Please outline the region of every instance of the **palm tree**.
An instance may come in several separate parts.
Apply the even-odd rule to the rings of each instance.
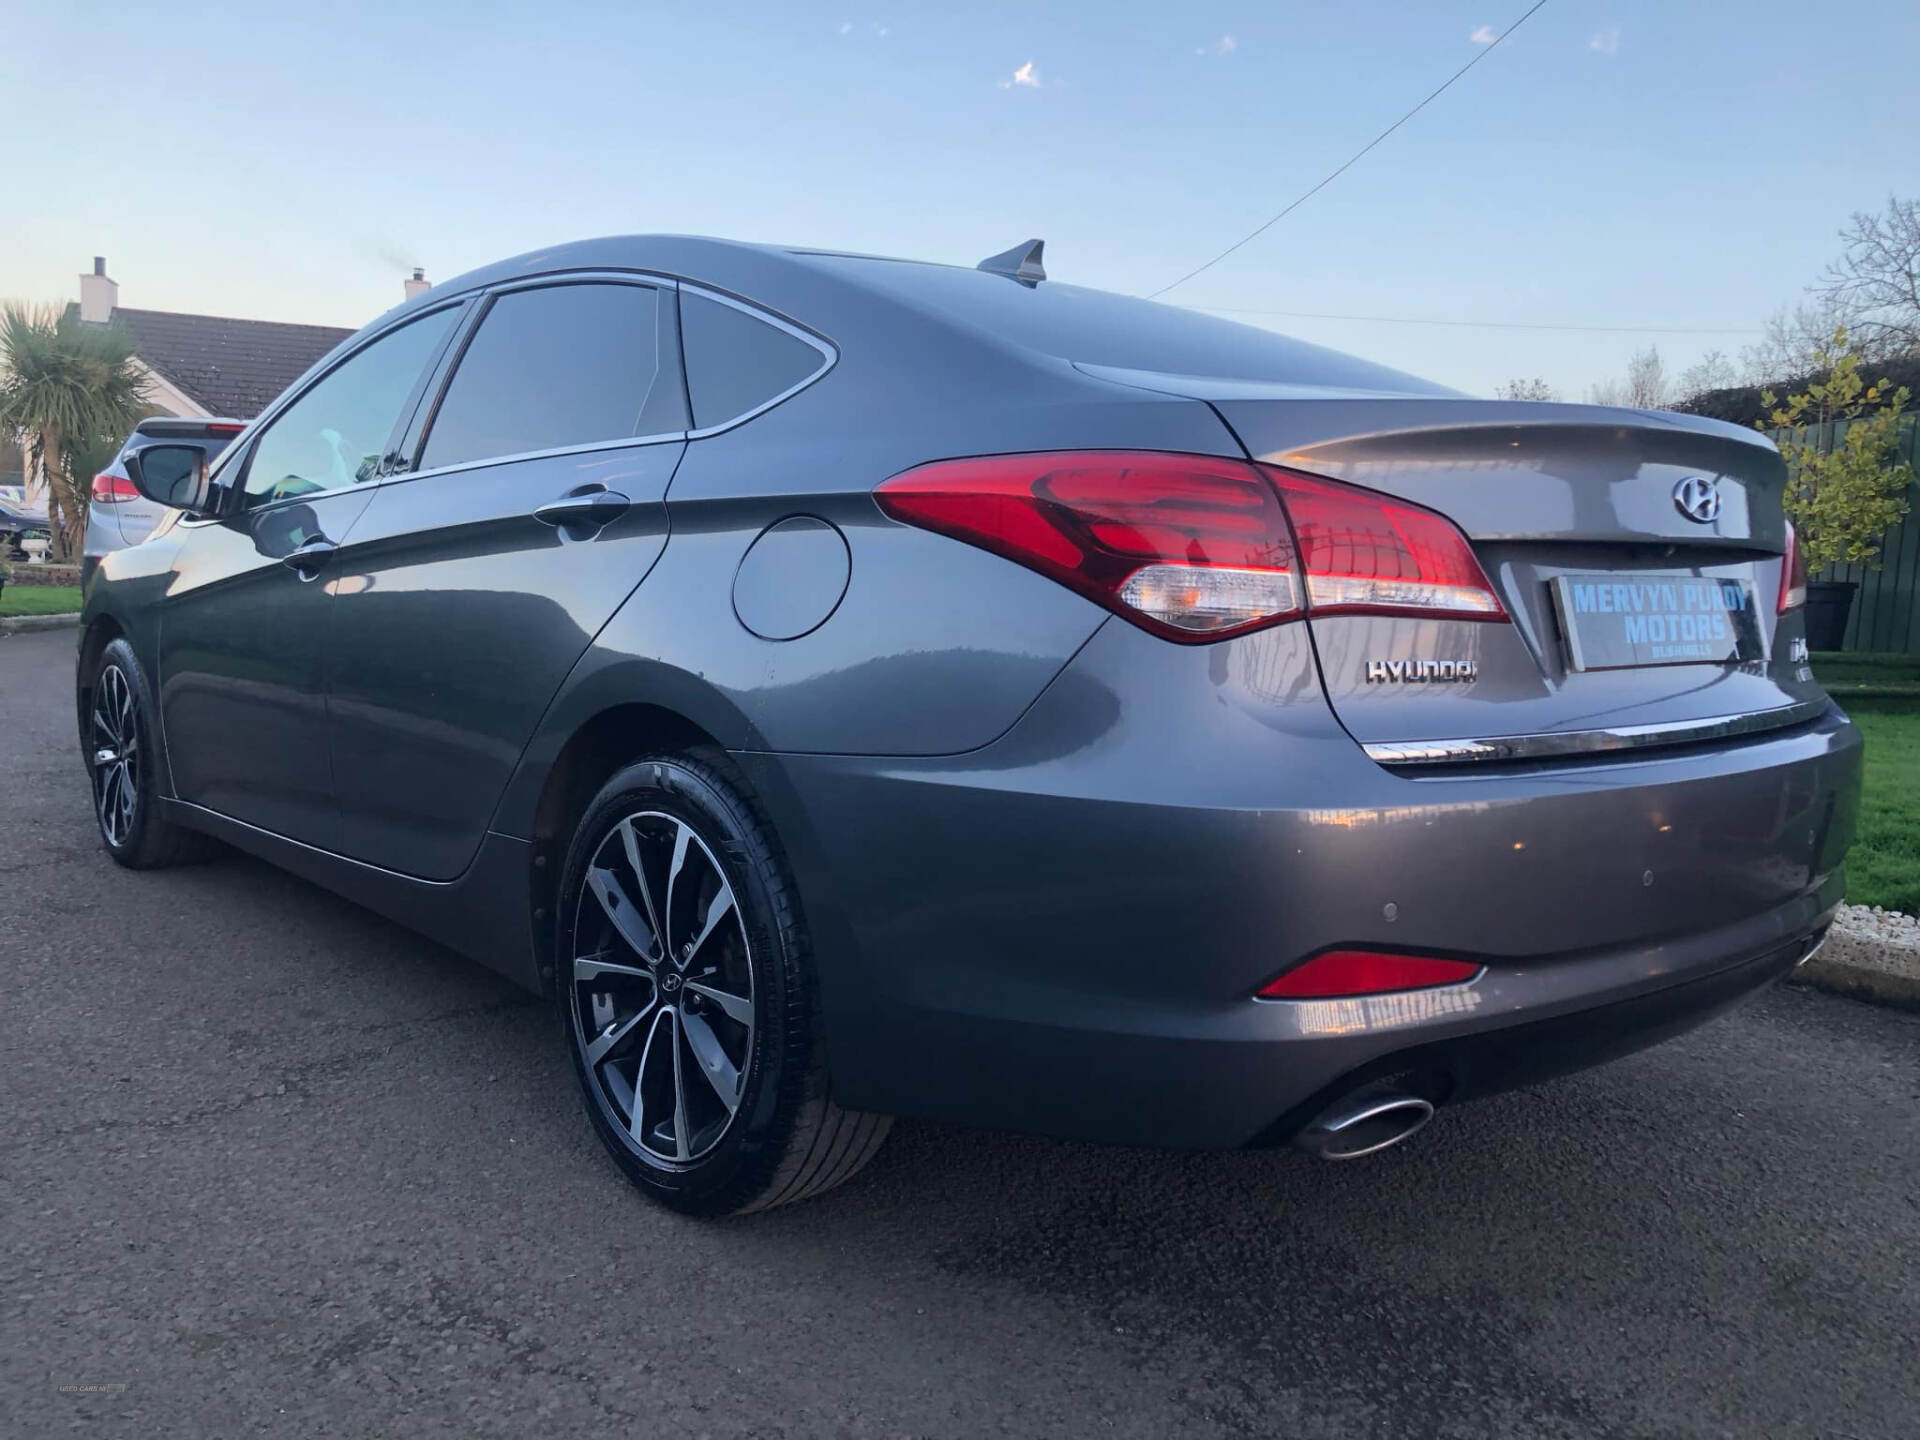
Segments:
[[[76,310],[8,303],[0,313],[0,435],[18,433],[26,445],[30,466],[46,477],[52,535],[57,557],[64,559],[82,550],[88,511],[88,477],[76,473],[75,455],[118,442],[149,409],[129,339],[118,329],[82,323]]]

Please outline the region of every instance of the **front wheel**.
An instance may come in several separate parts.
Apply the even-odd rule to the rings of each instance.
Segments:
[[[168,822],[158,811],[154,711],[135,652],[125,639],[115,639],[104,647],[82,699],[82,740],[91,775],[95,817],[104,847],[117,863],[132,869],[156,868],[206,859],[216,847],[211,839]]]
[[[591,1122],[610,1153],[638,1188],[675,1209],[701,1215],[734,1214],[807,1199],[847,1180],[872,1157],[890,1128],[890,1117],[843,1110],[830,1099],[822,1049],[816,1031],[811,957],[793,886],[770,830],[751,802],[720,768],[704,758],[681,755],[644,760],[612,777],[589,806],[570,848],[556,907],[556,990],[568,1042]]]

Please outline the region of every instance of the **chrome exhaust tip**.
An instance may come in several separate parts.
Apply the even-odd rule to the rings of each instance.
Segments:
[[[1293,1139],[1293,1145],[1324,1160],[1352,1160],[1383,1151],[1411,1137],[1426,1125],[1434,1113],[1434,1105],[1425,1098],[1389,1090],[1366,1089],[1336,1101],[1300,1131]]]
[[[1831,935],[1831,925],[1811,936],[1803,953],[1795,963],[1795,969],[1805,965],[1824,947]]]

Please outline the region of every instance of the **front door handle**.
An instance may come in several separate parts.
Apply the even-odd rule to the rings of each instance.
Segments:
[[[632,504],[628,497],[598,484],[582,485],[552,501],[547,502],[533,511],[533,518],[542,523],[566,531],[577,530],[596,532],[623,516]]]
[[[339,547],[323,536],[315,536],[282,558],[282,563],[295,572],[303,582],[314,580]]]

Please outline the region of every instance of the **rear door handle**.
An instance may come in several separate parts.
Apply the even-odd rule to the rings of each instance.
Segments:
[[[533,511],[533,518],[544,524],[565,530],[582,530],[596,532],[624,515],[632,503],[628,497],[598,484],[582,485],[552,501],[547,502]]]
[[[309,540],[282,558],[282,563],[296,572],[302,581],[312,581],[328,562],[339,547],[322,535]]]

